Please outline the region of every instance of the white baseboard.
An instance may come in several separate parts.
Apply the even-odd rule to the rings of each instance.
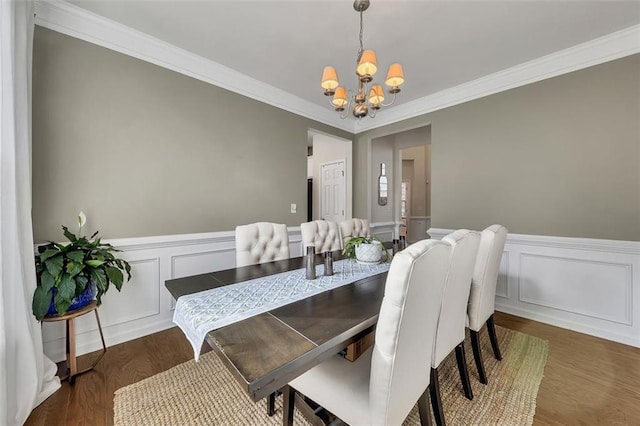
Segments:
[[[640,242],[513,234],[509,234],[505,245],[496,294],[496,310],[633,346],[640,347]],[[434,238],[440,239],[453,230],[432,228],[427,232]]]

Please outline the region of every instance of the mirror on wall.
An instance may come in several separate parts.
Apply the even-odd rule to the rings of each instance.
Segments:
[[[381,207],[387,205],[388,197],[388,180],[386,174],[386,168],[385,163],[381,163],[380,168],[380,175],[378,181],[378,203]]]

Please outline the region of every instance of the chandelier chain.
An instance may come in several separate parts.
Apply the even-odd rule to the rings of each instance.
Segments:
[[[356,63],[359,63],[361,57],[364,50],[363,45],[363,12],[361,9],[360,14],[360,22],[359,43],[359,49]]]

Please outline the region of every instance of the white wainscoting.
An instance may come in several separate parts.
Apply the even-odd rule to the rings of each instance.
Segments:
[[[640,242],[509,234],[506,243],[501,265],[496,294],[496,310],[634,346],[640,347]],[[427,233],[438,240],[453,230],[431,228]]]
[[[132,265],[132,280],[124,284],[120,293],[112,289],[103,298],[103,303],[98,310],[107,346],[111,346],[169,328],[173,326],[172,319],[175,302],[165,287],[165,280],[231,268],[235,266],[235,246],[234,231],[196,234],[106,240],[122,251],[121,256]],[[76,319],[76,342],[78,355],[97,350],[101,347],[95,316],[91,313]],[[43,323],[43,340],[45,353],[56,362],[65,359],[64,321],[54,323]],[[297,256],[302,252],[299,227],[288,227],[291,256]]]
[[[372,223],[370,226],[371,230],[371,234],[378,238],[382,241],[393,241],[394,235],[398,235],[397,230],[397,224],[394,222],[381,222],[379,223]]]
[[[505,312],[631,345],[640,347],[640,242],[598,240],[509,234],[503,255],[496,297],[496,309]],[[235,248],[234,231],[198,234],[163,236],[109,240],[113,245],[122,250],[121,256],[131,263],[133,279],[124,285],[121,294],[113,290],[106,294],[99,312],[108,347],[172,327],[174,301],[164,286],[165,280],[226,269],[235,266]],[[77,354],[84,354],[101,348],[94,315],[89,314],[77,319]],[[64,327],[61,323],[43,323],[44,352],[53,360],[60,361],[65,358]],[[370,232],[384,241],[390,241],[397,232],[397,223],[372,223]],[[299,227],[290,227],[289,231],[291,256],[298,256],[302,251]],[[440,238],[452,231],[432,228],[427,231],[434,238]]]
[[[408,226],[409,230],[407,237],[408,241],[413,242],[419,241],[429,237],[427,231],[430,227],[430,216],[409,216]]]

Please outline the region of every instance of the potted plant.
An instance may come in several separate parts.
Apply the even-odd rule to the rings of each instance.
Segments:
[[[79,230],[77,236],[70,232],[66,226],[62,226],[64,235],[70,242],[66,244],[52,242],[39,246],[35,260],[36,266],[37,286],[33,296],[32,309],[36,318],[40,321],[47,315],[56,314],[63,314],[70,310],[74,310],[86,305],[95,298],[100,306],[102,295],[107,292],[112,282],[119,292],[124,281],[124,272],[127,276],[127,281],[131,279],[131,267],[127,262],[114,256],[114,252],[119,251],[110,244],[102,243],[97,231],[88,238],[81,235],[82,228],[86,222],[86,215],[81,211],[78,217]]]
[[[349,239],[345,244],[343,250],[343,255],[349,258],[353,258],[362,263],[378,263],[382,261],[387,261],[390,257],[388,252],[381,241],[377,237],[373,236],[361,237],[363,236],[357,236]]]

